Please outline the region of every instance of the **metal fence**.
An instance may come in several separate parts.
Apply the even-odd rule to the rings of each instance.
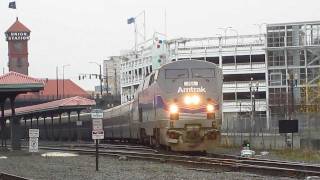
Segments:
[[[291,134],[287,134],[279,133],[279,120],[289,119],[288,118],[287,114],[283,113],[284,114],[272,115],[268,121],[265,114],[261,113],[256,114],[253,119],[250,112],[240,114],[236,113],[229,114],[224,116],[224,119],[222,125],[222,132],[224,136],[228,139],[233,139],[228,142],[231,145],[241,145],[244,140],[253,141],[253,139],[258,146],[264,148],[280,148],[291,147],[291,144],[294,140],[294,148],[311,149],[320,149],[320,112],[296,113],[292,114],[292,119],[298,119],[298,133],[294,133],[294,137],[293,140]]]

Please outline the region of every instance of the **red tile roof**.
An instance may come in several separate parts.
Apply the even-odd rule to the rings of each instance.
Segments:
[[[58,94],[61,95],[63,94],[63,85],[64,87],[64,95],[65,97],[78,96],[83,96],[88,97],[89,95],[88,93],[72,81],[69,79],[65,79],[64,81],[60,79],[58,81]],[[51,96],[56,96],[57,94],[57,80],[53,79],[55,80],[50,79],[45,82],[45,86],[43,91],[40,91],[40,95]]]
[[[15,111],[16,115],[25,115],[35,113],[39,113],[51,111],[54,111],[65,108],[72,107],[75,109],[81,109],[92,106],[96,104],[94,100],[83,98],[84,97],[74,96],[76,97],[72,97],[54,101],[49,102],[41,104],[29,106],[22,107],[20,108],[16,108]],[[11,116],[11,110],[6,110],[5,113],[5,117],[7,117]]]
[[[28,28],[19,21],[18,18],[17,18],[15,22],[6,32],[31,32]]]
[[[50,80],[41,80],[44,84],[44,89],[42,90],[38,93],[34,93],[22,94],[16,98],[24,100],[29,99],[35,99],[42,98],[50,100],[59,99],[63,97],[68,97],[79,96],[87,98],[91,97],[90,96],[90,94],[89,94],[84,90],[72,81],[69,79],[65,79],[64,81],[60,79],[58,79],[58,98],[57,95],[57,80],[53,79],[48,79]],[[63,83],[64,85],[64,94],[63,91]]]
[[[26,75],[11,71],[10,72],[1,76],[0,77],[0,84],[12,84],[16,85],[23,84],[37,84],[42,83],[43,85],[43,81],[39,79],[33,78]]]

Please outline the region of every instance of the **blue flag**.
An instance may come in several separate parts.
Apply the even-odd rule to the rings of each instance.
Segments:
[[[127,20],[127,24],[130,24],[135,22],[135,18],[132,17]]]
[[[9,2],[9,8],[14,9],[16,9],[16,2],[14,0],[13,2]]]

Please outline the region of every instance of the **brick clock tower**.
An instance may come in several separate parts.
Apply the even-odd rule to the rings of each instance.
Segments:
[[[19,18],[17,18],[14,24],[6,31],[5,36],[6,34],[6,39],[8,42],[8,53],[9,61],[8,63],[9,71],[12,71],[27,75],[28,75],[28,69],[29,65],[28,58],[28,41],[30,38],[30,30],[17,19]]]

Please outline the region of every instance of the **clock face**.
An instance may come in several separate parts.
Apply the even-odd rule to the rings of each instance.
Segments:
[[[15,51],[20,52],[21,52],[23,48],[23,44],[20,42],[16,42],[15,41],[14,46]]]

